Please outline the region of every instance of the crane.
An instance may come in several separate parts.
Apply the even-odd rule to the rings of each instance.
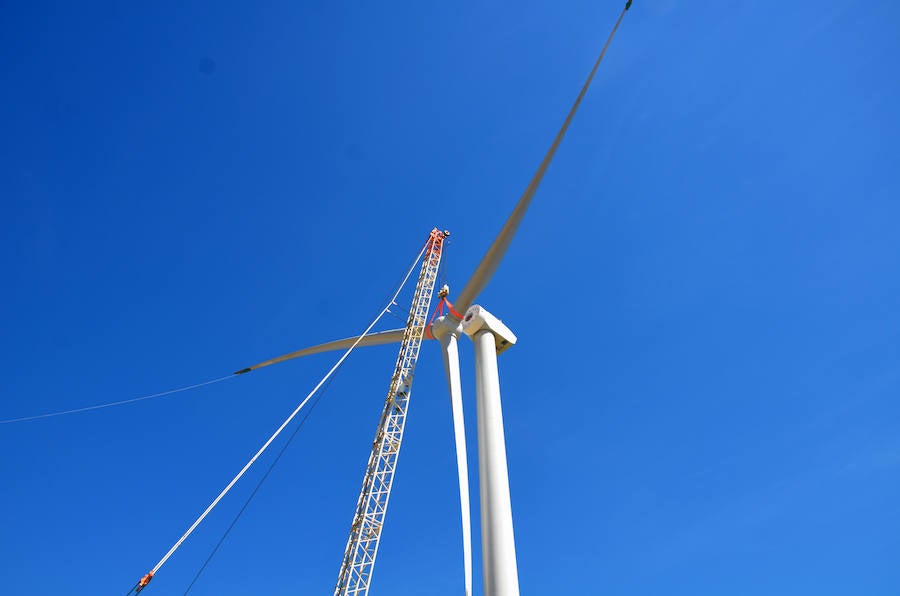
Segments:
[[[443,244],[449,232],[434,229],[430,234],[402,340],[396,364],[370,453],[335,589],[334,596],[347,596],[366,595],[369,588],[402,441],[413,376],[421,344],[428,322],[428,314],[441,260]]]

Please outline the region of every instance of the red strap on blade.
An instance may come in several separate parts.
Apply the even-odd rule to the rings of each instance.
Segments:
[[[452,314],[460,320],[464,319],[463,315],[456,311],[452,304],[449,300],[443,299],[445,300],[448,307],[450,313]]]
[[[432,316],[428,323],[425,330],[425,335],[430,339],[435,339],[431,332],[431,326],[438,314],[443,315],[443,309],[446,298],[441,298],[438,303]]]

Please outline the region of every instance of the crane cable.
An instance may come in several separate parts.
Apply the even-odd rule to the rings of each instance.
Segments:
[[[308,408],[298,424],[258,482],[244,503],[197,572],[185,591],[184,596],[188,594],[214,557],[251,502],[267,479],[319,403],[334,379],[333,376],[317,395]]]
[[[48,418],[96,410],[129,404],[162,397],[191,390],[208,385],[219,383],[233,378],[256,368],[250,367],[235,372],[229,375],[161,392],[128,399],[77,408],[51,412],[42,414],[0,420],[0,425],[16,423]],[[387,312],[405,323],[407,319],[401,317],[392,311]],[[409,266],[414,267],[418,258]],[[403,284],[407,281],[403,278]],[[395,302],[391,305],[396,306]]]
[[[84,407],[24,417],[0,420],[0,424],[7,424],[41,419],[71,414],[106,408],[123,405],[165,396],[186,391],[208,385],[222,382],[235,377],[234,373],[226,376],[162,392],[129,399],[117,401]]]
[[[210,504],[151,570],[141,578],[128,594],[140,592],[148,585],[158,571],[237,482],[268,448],[307,403],[330,378],[362,340],[388,311],[402,290],[428,246],[426,243],[389,302],[356,340],[278,428],[247,463]]]

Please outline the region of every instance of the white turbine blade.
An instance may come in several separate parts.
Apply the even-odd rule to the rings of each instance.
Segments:
[[[439,338],[442,346],[443,359],[449,388],[455,439],[460,497],[465,583],[465,595],[470,596],[472,592],[472,558],[469,492],[466,443],[462,400],[458,351],[456,338],[452,333],[448,333]]]
[[[487,252],[462,290],[455,299],[454,304],[457,311],[464,314],[491,279],[510,244],[543,176],[544,163],[535,176]]]
[[[254,365],[235,372],[234,374],[243,374],[261,368],[289,360],[309,355],[348,348],[356,342],[359,336],[325,343],[295,351]],[[401,342],[406,329],[396,329],[367,335],[359,341],[358,346],[370,346]]]
[[[612,32],[597,59],[581,90],[549,149],[513,211],[487,252],[462,290],[455,299],[455,307],[459,313],[465,313],[493,276],[512,240],[567,130],[578,108],[627,9],[627,6],[622,12]]]

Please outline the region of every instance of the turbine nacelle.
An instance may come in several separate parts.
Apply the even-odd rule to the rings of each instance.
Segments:
[[[474,339],[476,333],[483,330],[491,332],[494,337],[496,349],[498,355],[506,350],[516,343],[517,339],[515,335],[501,320],[494,316],[479,305],[473,305],[466,311],[461,325],[463,333]]]

